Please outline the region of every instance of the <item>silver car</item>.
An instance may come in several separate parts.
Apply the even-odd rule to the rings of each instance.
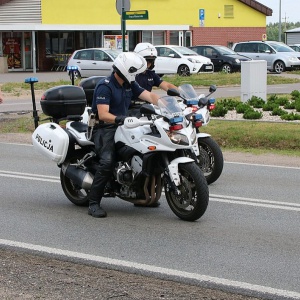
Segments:
[[[300,52],[296,52],[284,43],[273,41],[251,41],[247,42],[241,42],[233,44],[233,50],[238,53],[245,55],[255,60],[267,60],[267,70],[275,72],[279,74],[287,70],[291,70],[295,69],[300,68]]]
[[[71,79],[71,73],[68,68],[72,67],[77,66],[77,70],[73,71],[74,73],[74,78],[79,78],[95,76],[109,76],[112,71],[112,67],[114,60],[118,55],[122,51],[118,50],[114,50],[109,48],[90,48],[86,49],[76,50],[71,56],[68,62],[67,66],[67,71]]]

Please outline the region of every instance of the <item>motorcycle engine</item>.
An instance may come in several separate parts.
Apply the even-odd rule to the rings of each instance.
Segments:
[[[129,186],[132,184],[134,177],[133,171],[132,170],[128,164],[126,163],[119,162],[117,167],[115,169],[115,175],[118,182],[119,183],[123,185],[123,184]]]

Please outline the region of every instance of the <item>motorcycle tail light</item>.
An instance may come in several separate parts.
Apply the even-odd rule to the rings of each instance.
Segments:
[[[195,128],[198,128],[202,126],[202,121],[198,121],[194,122],[194,124]]]
[[[199,110],[199,107],[197,106],[192,106],[192,112],[195,112]]]
[[[184,127],[183,126],[182,124],[176,124],[169,127],[170,132],[171,131],[175,131],[180,130]]]
[[[215,103],[215,99],[214,98],[210,98],[212,99],[209,99],[208,104],[208,110],[210,111],[214,109],[215,109],[216,105]]]
[[[216,105],[215,104],[211,104],[209,105],[208,106],[208,110],[211,111],[215,109]]]

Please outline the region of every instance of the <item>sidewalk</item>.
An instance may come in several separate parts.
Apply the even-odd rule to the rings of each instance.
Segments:
[[[49,72],[35,72],[37,73],[29,72],[15,72],[1,73],[0,76],[0,84],[10,82],[24,82],[26,78],[33,77],[37,78],[40,82],[51,82],[61,80],[69,80],[71,81],[66,71],[51,71]]]

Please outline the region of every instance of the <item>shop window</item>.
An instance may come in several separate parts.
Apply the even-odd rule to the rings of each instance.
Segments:
[[[154,45],[158,45],[163,44],[165,43],[164,32],[165,31],[143,31],[142,34],[142,41],[144,42],[148,42]]]

